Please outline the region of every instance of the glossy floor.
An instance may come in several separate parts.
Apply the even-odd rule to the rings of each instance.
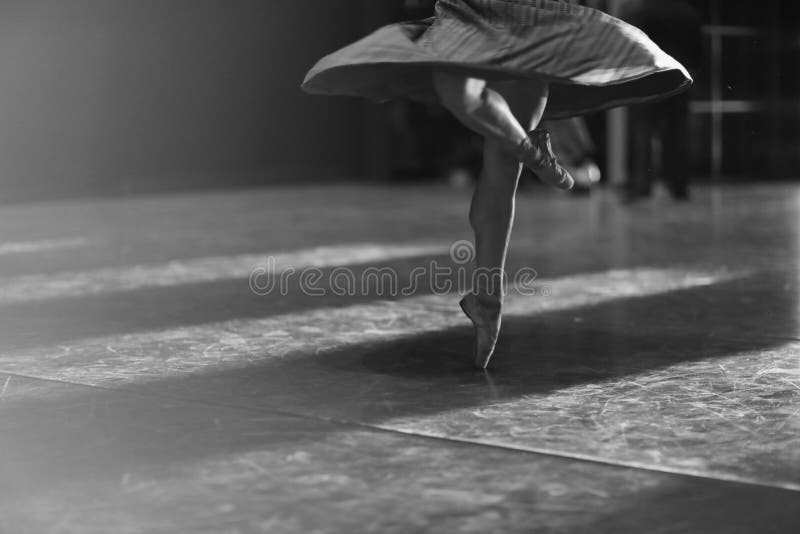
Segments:
[[[577,198],[537,190],[521,196],[508,270],[513,280],[502,337],[491,370],[485,374],[470,368],[471,329],[455,303],[468,278],[468,194],[441,189],[335,186],[9,206],[0,211],[0,532],[797,532],[800,518],[800,187],[770,186],[700,190],[688,205],[659,200],[622,207],[611,194]]]

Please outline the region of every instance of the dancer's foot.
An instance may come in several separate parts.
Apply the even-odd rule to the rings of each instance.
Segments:
[[[552,148],[549,133],[543,129],[537,129],[530,132],[528,136],[519,144],[518,156],[524,165],[532,170],[540,180],[547,184],[562,190],[570,190],[574,184],[574,178],[558,162]]]
[[[485,298],[469,293],[460,302],[461,308],[474,324],[476,338],[475,342],[474,357],[475,365],[482,370],[487,368],[495,348],[499,334],[501,322],[501,301],[491,298]]]

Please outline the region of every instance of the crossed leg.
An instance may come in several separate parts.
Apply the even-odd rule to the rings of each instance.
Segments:
[[[433,78],[442,103],[464,124],[484,137],[484,166],[473,196],[469,219],[475,235],[476,265],[473,291],[462,300],[461,307],[475,325],[476,333],[475,358],[476,366],[485,369],[488,365],[499,334],[504,293],[504,275],[506,255],[514,218],[516,191],[522,167],[516,151],[520,144],[528,139],[527,131],[535,129],[542,117],[547,102],[548,88],[546,83],[534,81],[491,82],[437,71]]]
[[[503,149],[511,153],[518,153],[521,145],[528,137],[528,131],[533,130],[541,119],[547,102],[548,88],[547,83],[534,80],[526,81],[516,81],[488,82],[483,79],[461,75],[439,70],[434,72],[433,77],[434,86],[442,104],[458,118],[464,125],[488,139],[492,139]]]

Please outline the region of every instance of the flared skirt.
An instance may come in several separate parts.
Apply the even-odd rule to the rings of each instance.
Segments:
[[[438,0],[434,17],[389,25],[348,46],[322,58],[308,73],[301,87],[309,93],[362,96],[377,101],[405,98],[429,102],[436,100],[431,73],[432,69],[444,69],[490,80],[540,79],[550,82],[550,94],[545,118],[563,118],[623,105],[659,100],[686,89],[692,82],[690,75],[681,64],[662,50],[639,29],[598,10],[564,1],[542,0]]]

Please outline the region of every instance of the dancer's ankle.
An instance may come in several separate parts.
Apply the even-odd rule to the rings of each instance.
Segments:
[[[543,159],[544,153],[537,145],[532,142],[530,136],[527,136],[520,141],[516,148],[515,155],[522,162],[528,166],[534,166],[539,164]]]

